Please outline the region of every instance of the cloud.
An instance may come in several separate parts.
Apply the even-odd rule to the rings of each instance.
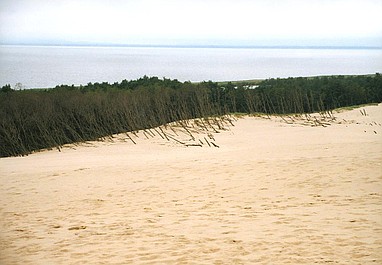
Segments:
[[[207,41],[243,41],[297,39],[303,40],[308,39],[372,38],[382,40],[382,20],[380,15],[382,11],[382,2],[370,0],[359,1],[351,0],[314,0],[310,1],[294,0],[279,1],[219,0],[196,0],[192,1],[178,0],[153,0],[131,1],[113,0],[109,1],[93,0],[68,0],[64,1],[34,0],[3,0],[0,5],[1,19],[0,37],[10,40],[15,39],[64,39],[70,41],[107,42],[111,43],[164,42],[179,41],[190,42],[198,40]]]

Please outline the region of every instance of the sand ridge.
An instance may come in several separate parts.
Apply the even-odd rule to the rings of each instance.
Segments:
[[[138,137],[135,145],[124,136],[116,136],[115,142],[95,142],[90,145],[40,152],[26,157],[0,158],[0,264],[316,264],[382,264],[382,104],[334,113],[336,119],[327,126],[310,126],[296,120],[290,124],[278,117],[246,117],[238,120],[229,129],[213,135],[219,148],[194,146],[188,147],[156,137]],[[207,135],[198,135],[202,140]]]

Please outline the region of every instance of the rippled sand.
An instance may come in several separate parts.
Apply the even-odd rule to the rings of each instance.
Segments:
[[[312,127],[295,118],[284,121],[280,118],[246,117],[238,120],[226,131],[214,134],[215,142],[219,147],[197,146],[185,147],[174,141],[167,141],[159,137],[131,136],[137,144],[122,136],[116,136],[114,142],[100,142],[37,153],[26,157],[0,158],[0,264],[316,264],[382,264],[382,105],[335,113],[336,121]]]

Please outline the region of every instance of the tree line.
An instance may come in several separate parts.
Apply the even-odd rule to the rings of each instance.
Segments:
[[[0,157],[24,155],[40,149],[58,147],[68,143],[80,142],[109,137],[114,134],[151,128],[175,121],[223,115],[236,112],[247,113],[264,113],[271,114],[304,113],[325,111],[340,107],[369,103],[378,103],[382,101],[382,78],[380,74],[370,76],[338,76],[307,78],[266,79],[255,86],[250,82],[220,84],[212,81],[198,83],[182,82],[165,78],[149,77],[145,76],[139,79],[110,84],[106,82],[77,86],[60,85],[50,89],[34,89],[15,91],[7,84],[0,89]]]

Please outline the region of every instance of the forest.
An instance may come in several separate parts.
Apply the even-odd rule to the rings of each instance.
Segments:
[[[13,90],[9,84],[0,88],[0,157],[26,155],[41,149],[57,147],[70,143],[101,139],[117,133],[130,132],[156,127],[171,122],[199,118],[205,118],[235,113],[289,114],[322,112],[342,107],[370,103],[382,103],[382,76],[378,73],[374,75],[350,76],[305,77],[263,80],[255,85],[251,82],[219,83],[210,81],[198,83],[184,82],[163,78],[145,76],[139,79],[110,84],[106,82],[100,83],[89,83],[83,86],[61,85],[48,89]]]

